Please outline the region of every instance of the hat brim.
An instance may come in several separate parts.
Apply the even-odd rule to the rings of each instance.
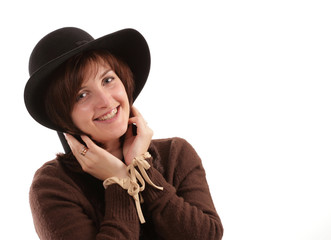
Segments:
[[[47,63],[41,67],[31,75],[25,87],[24,94],[24,101],[30,115],[38,122],[46,127],[63,132],[63,129],[53,123],[49,118],[45,110],[44,97],[49,83],[47,79],[57,68],[67,60],[81,52],[97,49],[106,49],[115,56],[127,63],[133,74],[135,85],[133,96],[133,100],[136,99],[146,83],[150,68],[150,53],[148,45],[143,36],[137,31],[133,29],[124,29],[93,40],[71,50]]]

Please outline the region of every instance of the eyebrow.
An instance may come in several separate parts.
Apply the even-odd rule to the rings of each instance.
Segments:
[[[102,78],[110,72],[114,72],[113,71],[112,69],[109,69],[105,71],[101,76],[101,78]]]
[[[106,71],[102,73],[100,77],[102,78],[110,72],[114,72],[113,69],[110,68],[106,70]],[[84,89],[85,87],[87,87],[82,85],[78,90],[78,92]]]

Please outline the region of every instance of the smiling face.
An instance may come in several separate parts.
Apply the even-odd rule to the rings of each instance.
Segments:
[[[73,123],[83,132],[89,135],[98,142],[105,144],[111,141],[118,140],[127,130],[130,111],[130,106],[127,94],[124,86],[121,80],[110,66],[105,61],[99,61],[101,62],[91,64],[86,67],[83,82],[76,97],[76,103],[74,104],[71,116]]]

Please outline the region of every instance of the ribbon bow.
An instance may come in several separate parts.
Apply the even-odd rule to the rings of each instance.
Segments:
[[[146,172],[150,167],[149,163],[145,159],[152,156],[147,152],[141,156],[134,158],[132,162],[127,168],[129,176],[125,178],[121,179],[114,177],[109,178],[104,181],[103,185],[105,189],[110,185],[116,183],[126,190],[130,196],[132,196],[135,201],[137,212],[141,223],[145,223],[145,221],[141,208],[140,202],[143,202],[143,199],[140,193],[145,189],[145,181],[155,188],[163,191],[163,187],[160,187],[154,184],[148,176]],[[141,173],[141,174],[134,168],[137,166]],[[140,194],[140,200],[138,199]]]

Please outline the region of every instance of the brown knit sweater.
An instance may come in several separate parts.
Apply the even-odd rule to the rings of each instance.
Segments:
[[[140,224],[133,198],[123,189],[119,185],[114,184],[105,189],[100,181],[82,171],[79,164],[71,154],[66,154],[46,163],[37,171],[33,180],[30,192],[30,203],[35,226],[40,239],[51,240],[89,240],[96,239],[101,240],[117,239],[115,240],[148,239],[190,240],[199,239],[208,240],[221,239],[223,234],[223,227],[213,204],[206,179],[204,170],[200,159],[194,150],[185,140],[178,138],[153,140],[149,151],[153,157],[149,161],[152,166],[147,172],[150,178],[155,184],[164,188],[163,190],[156,189],[147,184],[142,194],[144,201],[141,205],[146,222],[145,224]]]

